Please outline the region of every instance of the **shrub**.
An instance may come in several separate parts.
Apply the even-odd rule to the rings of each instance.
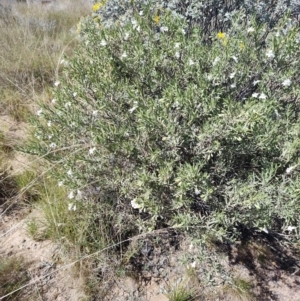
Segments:
[[[170,9],[175,14],[180,17],[184,18],[187,22],[188,28],[196,25],[200,26],[202,32],[207,34],[207,38],[213,31],[227,31],[231,26],[232,17],[239,13],[242,9],[247,17],[254,16],[258,24],[266,23],[272,29],[287,11],[291,12],[291,16],[295,19],[299,18],[300,12],[300,0],[291,1],[283,0],[271,1],[227,0],[186,0],[188,1],[173,0],[169,1],[161,0],[155,2],[147,0],[129,0],[125,1],[115,0],[102,0],[94,6],[95,11],[100,17],[102,21],[106,26],[110,26],[116,21],[120,23],[129,22],[135,12],[142,10],[143,6],[150,5],[155,9],[158,15],[163,14],[166,9]]]
[[[121,237],[126,237],[140,231],[146,231],[161,227],[196,227],[206,235],[220,238],[235,239],[243,229],[272,230],[289,233],[299,233],[299,179],[298,175],[299,157],[299,61],[299,28],[287,17],[280,20],[266,36],[266,26],[259,26],[253,17],[249,22],[242,15],[233,19],[230,32],[214,32],[211,45],[204,42],[205,34],[197,27],[192,28],[190,34],[186,35],[187,22],[169,12],[158,19],[154,9],[143,8],[143,14],[134,12],[131,22],[104,28],[92,17],[81,22],[80,44],[74,57],[64,59],[66,66],[55,86],[52,103],[38,111],[36,122],[35,142],[31,147],[31,152],[42,156],[55,163],[55,176],[70,190],[69,200],[95,200],[113,212],[110,219],[112,232]]]

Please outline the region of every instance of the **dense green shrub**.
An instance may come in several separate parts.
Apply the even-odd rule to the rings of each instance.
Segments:
[[[203,33],[195,26],[187,37],[185,30],[186,21],[167,12],[158,20],[154,10],[144,8],[142,13],[136,13],[130,23],[102,28],[94,18],[88,18],[81,23],[80,43],[75,56],[63,59],[66,66],[56,86],[52,103],[38,111],[36,137],[31,151],[55,163],[56,177],[70,189],[69,202],[94,200],[103,204],[114,213],[109,219],[113,232],[125,236],[141,231],[168,226],[196,227],[204,233],[220,238],[236,237],[242,228],[272,230],[294,234],[299,233],[300,195],[299,164],[300,129],[299,116],[299,69],[300,63],[299,28],[287,17],[280,20],[266,37],[266,26],[259,26],[253,17],[249,22],[244,20],[242,15],[233,20],[230,32],[214,32],[211,45],[203,42]]]
[[[120,23],[125,23],[129,21],[134,13],[141,10],[146,5],[151,5],[156,11],[158,15],[163,14],[166,9],[171,10],[173,14],[185,19],[189,28],[198,24],[201,28],[202,32],[208,35],[213,32],[221,30],[226,32],[231,26],[232,18],[242,10],[246,17],[254,16],[258,24],[266,24],[271,28],[275,26],[280,18],[284,17],[284,13],[291,12],[291,17],[295,19],[299,18],[300,12],[300,0],[280,0],[264,1],[242,0],[188,0],[184,1],[180,0],[159,0],[155,1],[143,0],[103,0],[97,3],[102,4],[94,8],[102,7],[95,12],[100,16],[102,23],[109,27],[116,21]]]

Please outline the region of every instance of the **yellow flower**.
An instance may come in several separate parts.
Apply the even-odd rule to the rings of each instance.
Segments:
[[[222,39],[226,38],[225,37],[225,33],[221,32],[218,32],[217,34],[217,38]]]
[[[93,9],[94,12],[98,11],[100,8],[106,4],[106,0],[105,0],[98,2],[94,4],[92,9]]]
[[[155,23],[158,24],[160,20],[160,16],[156,15],[153,20],[154,20]]]
[[[239,43],[239,47],[242,51],[243,49],[244,51],[245,47],[244,43]]]

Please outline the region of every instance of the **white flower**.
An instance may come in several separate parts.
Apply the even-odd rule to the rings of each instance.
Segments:
[[[129,33],[127,31],[124,35],[124,40],[128,40],[129,36]]]
[[[287,79],[283,81],[282,84],[284,87],[287,87],[291,85],[291,80],[289,79]]]
[[[259,99],[265,100],[267,97],[264,93],[261,93],[259,97]]]
[[[191,263],[190,266],[192,268],[196,268],[196,261],[195,261]]]
[[[48,135],[48,139],[51,140],[53,136],[54,135]]]
[[[251,33],[255,31],[256,30],[252,27],[250,27],[247,29],[247,33]]]
[[[47,126],[50,127],[51,127],[52,123],[51,121],[48,121]]]
[[[51,103],[54,104],[55,104],[57,100],[55,99],[56,98],[52,99]]]
[[[67,102],[64,106],[65,106],[65,108],[71,107],[71,102]]]
[[[220,60],[220,58],[218,57],[216,57],[213,62],[212,65],[215,66]]]
[[[137,22],[134,18],[131,22],[133,26],[134,29],[137,25]]]
[[[201,191],[200,190],[196,188],[194,192],[196,196],[197,195],[200,195]]]
[[[73,173],[71,169],[69,169],[67,173],[68,176],[72,176]]]
[[[130,113],[133,113],[137,108],[137,106],[135,106],[130,109],[129,110]]]
[[[175,53],[175,57],[179,59],[180,58],[180,54],[181,53],[177,52]]]
[[[100,46],[104,47],[105,45],[106,47],[107,43],[103,38],[100,43]]]
[[[187,32],[183,29],[181,30],[183,35],[187,34],[185,33]]]
[[[77,96],[77,92],[74,92],[73,95],[73,97],[76,97]]]
[[[126,58],[127,57],[127,53],[125,51],[121,56],[121,58]]]
[[[191,251],[193,248],[194,247],[192,243],[189,245],[189,250]]]
[[[166,26],[162,26],[160,29],[161,32],[167,32],[168,31],[168,27]]]
[[[54,84],[56,87],[60,85],[60,81],[56,81]]]
[[[71,203],[69,203],[68,206],[68,210],[71,211],[71,210],[76,211],[76,205]]]
[[[235,72],[231,72],[233,73],[230,73],[229,78],[232,79],[234,78],[236,73]]]
[[[195,64],[193,60],[191,59],[189,59],[189,65],[191,66]]]
[[[292,231],[298,228],[294,226],[288,226],[287,229],[287,231],[291,232]]]
[[[91,148],[89,150],[89,154],[92,155],[93,155],[94,151],[95,153],[96,147]]]
[[[286,169],[286,174],[290,175],[297,166],[297,165],[289,167]]]
[[[234,83],[229,86],[232,88],[236,88],[236,83]]]
[[[175,48],[179,48],[181,44],[182,43],[175,43],[175,47],[174,45]]]
[[[83,194],[81,190],[77,190],[77,198],[80,198],[78,199],[82,198]]]
[[[238,62],[238,58],[236,56],[232,56],[232,58],[237,64]]]
[[[36,116],[40,116],[42,114],[43,110],[41,109],[39,110],[38,110],[36,114],[38,115]]]
[[[59,181],[58,184],[59,187],[63,186],[63,182],[61,181]]]
[[[144,14],[143,10],[142,12],[141,10],[139,13],[140,16],[143,16]]]
[[[275,55],[272,50],[269,49],[266,53],[266,55],[270,60],[271,58],[271,60],[275,58]]]
[[[69,199],[73,199],[74,198],[74,194],[73,191],[71,191],[68,196]]]
[[[256,80],[254,81],[253,82],[254,87],[256,85],[260,82],[260,80]]]
[[[140,32],[140,27],[139,24],[136,28],[137,31]]]
[[[259,94],[260,93],[256,93],[256,92],[252,94],[252,97],[257,98],[258,98]]]
[[[97,116],[98,114],[98,110],[93,110],[92,114],[93,116]]]
[[[51,148],[56,148],[56,144],[52,142],[49,146]]]
[[[131,206],[135,209],[137,209],[141,208],[141,205],[137,203],[135,199],[134,198],[131,202]]]

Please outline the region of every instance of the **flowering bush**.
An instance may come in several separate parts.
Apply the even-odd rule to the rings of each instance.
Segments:
[[[133,13],[130,22],[103,27],[93,18],[84,19],[81,24],[80,43],[74,56],[64,59],[65,68],[55,85],[53,101],[48,105],[43,105],[37,113],[35,139],[31,151],[55,163],[55,171],[60,184],[68,187],[70,203],[94,200],[114,212],[109,221],[114,232],[125,236],[140,231],[169,226],[185,227],[196,226],[205,234],[220,238],[235,239],[243,228],[268,231],[273,230],[299,235],[300,200],[299,195],[299,149],[300,144],[299,99],[299,71],[300,64],[299,29],[290,18],[281,18],[266,36],[266,26],[259,25],[254,18],[247,20],[241,15],[233,19],[230,30],[214,32],[211,44],[204,43],[205,34],[196,26],[186,35],[187,21],[167,11],[159,17],[154,8],[145,8]]]
[[[178,0],[159,0],[154,2],[147,0],[111,0],[106,3],[106,1],[97,2],[94,7],[94,10],[101,19],[102,23],[107,26],[111,26],[115,22],[123,24],[130,20],[134,13],[142,10],[145,5],[151,5],[158,15],[163,14],[166,9],[171,10],[173,14],[185,19],[189,28],[199,24],[203,33],[209,34],[215,31],[222,30],[228,30],[231,26],[232,18],[242,10],[247,18],[255,17],[257,23],[262,24],[267,24],[271,29],[275,26],[279,19],[283,17],[285,13],[290,12],[293,19],[298,19],[300,14],[300,0],[295,0],[291,1],[287,0],[258,1],[246,0],[209,0],[188,0],[184,1]]]

